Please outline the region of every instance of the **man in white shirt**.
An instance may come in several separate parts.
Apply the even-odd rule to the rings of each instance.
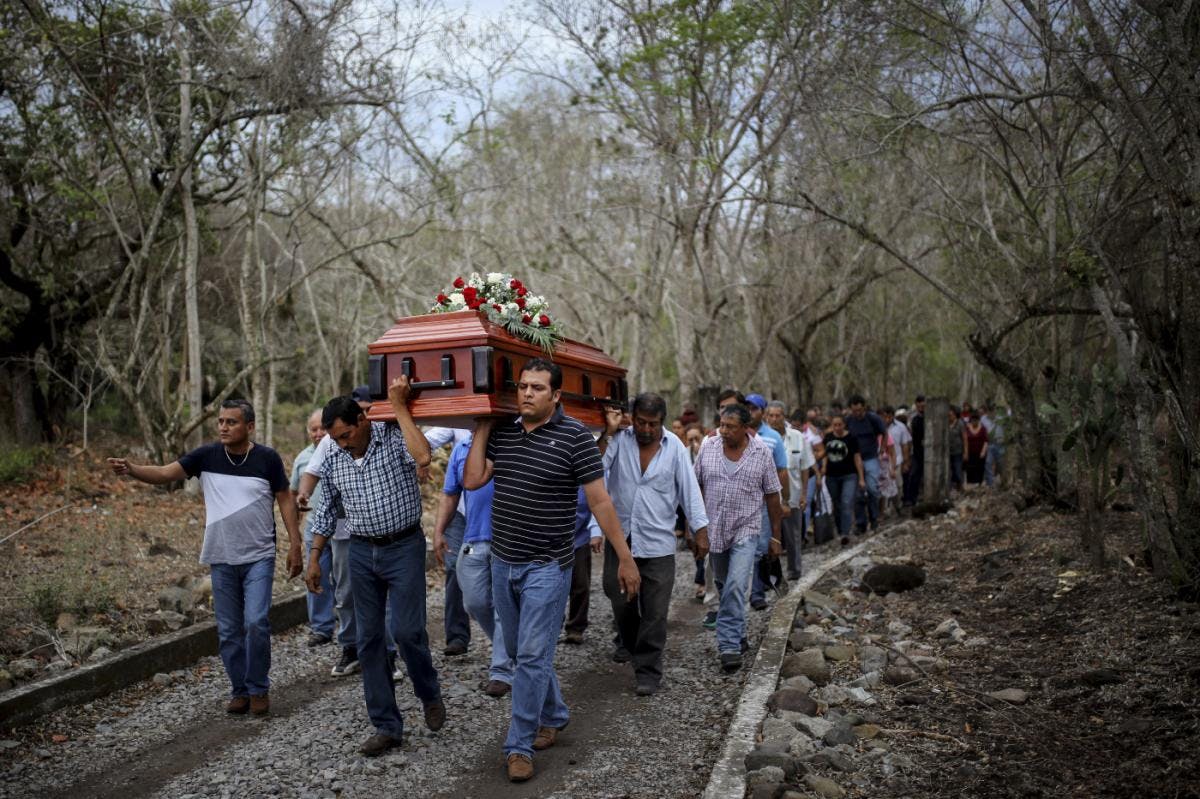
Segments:
[[[893,446],[893,456],[896,475],[907,475],[912,465],[912,436],[906,424],[898,419],[894,408],[889,405],[881,408],[881,415],[887,427]],[[903,480],[902,476],[896,479]],[[897,498],[897,504],[901,500]]]
[[[815,462],[812,446],[807,436],[799,430],[787,424],[784,404],[778,401],[770,401],[764,414],[764,421],[783,438],[788,460],[789,495],[781,526],[782,537],[787,559],[788,580],[799,579],[801,572],[801,552],[805,529],[805,513],[807,509],[808,493],[807,489],[808,479]]]

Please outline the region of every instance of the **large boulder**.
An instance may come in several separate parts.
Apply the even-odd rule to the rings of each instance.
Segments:
[[[908,564],[881,564],[873,567],[865,573],[862,579],[863,586],[875,593],[883,595],[908,591],[922,586],[926,580],[926,573],[922,568]]]

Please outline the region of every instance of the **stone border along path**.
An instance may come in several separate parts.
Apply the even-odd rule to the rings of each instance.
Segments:
[[[13,689],[0,696],[0,728],[10,728],[28,724],[57,709],[82,704],[109,694],[157,674],[190,666],[201,658],[217,653],[216,621],[206,621],[139,643],[107,659]],[[279,634],[307,620],[306,592],[276,600],[269,611],[273,633]]]
[[[735,799],[745,796],[747,788],[745,758],[753,749],[758,728],[767,715],[766,700],[775,691],[796,612],[806,592],[830,571],[860,554],[880,540],[881,535],[905,529],[906,523],[889,527],[861,543],[818,561],[809,568],[799,581],[792,584],[788,595],[776,604],[730,726],[721,758],[714,764],[703,799]]]

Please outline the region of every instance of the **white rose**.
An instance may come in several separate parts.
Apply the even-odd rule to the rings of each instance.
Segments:
[[[515,313],[520,310],[515,302],[508,302],[505,307],[506,311],[510,313]]]
[[[504,282],[505,276],[501,273],[492,272],[487,274],[486,278],[488,283],[493,284],[500,284]]]
[[[456,306],[465,305],[465,299],[462,293],[456,292],[448,296],[451,305]]]

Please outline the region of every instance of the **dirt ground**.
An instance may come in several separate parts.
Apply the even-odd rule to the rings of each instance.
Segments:
[[[1136,515],[1112,512],[1104,518],[1112,567],[1095,573],[1076,561],[1078,516],[1054,514],[1038,507],[1021,513],[1002,495],[985,497],[974,509],[960,509],[956,516],[935,519],[915,533],[887,541],[874,551],[875,557],[910,557],[928,571],[924,587],[883,600],[846,589],[851,577],[842,569],[817,588],[846,598],[860,613],[858,631],[879,634],[890,618],[911,624],[913,645],[946,660],[946,670],[927,669],[911,684],[880,687],[880,704],[873,709],[891,750],[912,759],[914,766],[855,795],[946,797],[1076,796],[1081,797],[1196,797],[1200,788],[1200,606],[1177,600],[1142,567]],[[934,637],[935,627],[953,617],[973,641],[967,646]],[[1026,692],[1025,702],[1005,702],[987,696],[1006,688]],[[892,661],[907,665],[894,651]]]
[[[105,645],[114,650],[130,646],[155,634],[159,592],[175,584],[191,585],[208,574],[208,568],[197,561],[206,520],[202,495],[152,486],[112,475],[102,457],[112,449],[100,445],[87,452],[62,448],[40,470],[37,478],[21,484],[0,484],[0,539],[48,513],[53,513],[0,545],[0,670],[10,661],[29,657],[43,664],[62,659],[63,627],[103,627],[111,634]],[[285,578],[286,533],[277,515],[278,554],[274,589],[276,597],[304,590],[300,579]],[[434,476],[424,486],[427,531],[431,531],[437,491],[448,449],[435,456]],[[187,610],[188,624],[211,617],[211,600]],[[278,448],[290,475],[291,460],[302,447],[303,442]],[[41,670],[30,678],[45,676]]]

